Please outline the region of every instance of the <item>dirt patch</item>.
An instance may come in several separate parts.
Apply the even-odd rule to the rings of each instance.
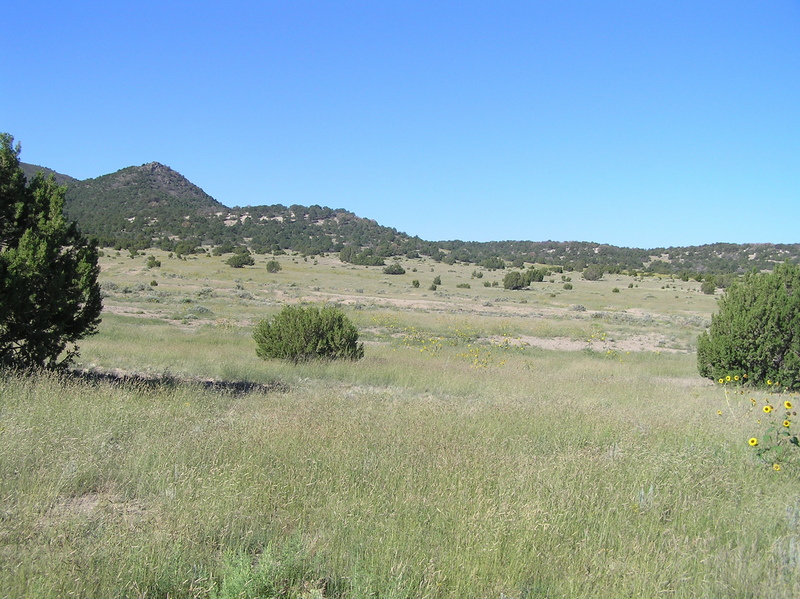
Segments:
[[[565,337],[541,338],[526,336],[510,338],[498,336],[489,339],[496,343],[508,343],[512,345],[520,345],[525,344],[547,350],[562,351],[579,351],[589,349],[593,351],[602,352],[612,351],[617,352],[654,352],[677,353],[687,353],[686,350],[665,347],[666,338],[655,333],[650,334],[634,335],[625,339],[606,340],[602,341],[596,340],[589,341],[572,339]]]

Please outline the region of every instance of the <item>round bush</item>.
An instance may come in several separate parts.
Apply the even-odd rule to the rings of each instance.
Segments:
[[[344,359],[357,360],[363,357],[364,353],[363,343],[358,342],[359,335],[355,326],[340,309],[333,307],[316,308],[312,307],[286,306],[282,311],[271,319],[263,320],[256,325],[254,332],[257,355],[263,359],[277,358],[289,360],[294,363],[316,359]]]
[[[394,263],[384,268],[383,271],[384,274],[395,275],[400,275],[405,274],[405,270],[400,264]]]
[[[710,329],[699,336],[697,353],[698,367],[701,376],[716,379],[730,375],[747,375],[748,382],[765,385],[767,381],[778,381],[786,388],[796,388],[800,383],[800,267],[787,263],[776,267],[773,273],[749,273],[742,281],[732,284],[720,299],[718,313],[713,315]]]

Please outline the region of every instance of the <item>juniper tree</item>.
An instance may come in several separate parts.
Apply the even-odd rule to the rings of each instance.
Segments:
[[[777,381],[787,388],[797,388],[800,384],[800,266],[788,263],[778,265],[772,273],[751,272],[728,288],[720,300],[718,313],[712,316],[711,328],[699,336],[697,354],[700,375],[714,379],[731,375],[747,375],[747,380],[755,384]]]
[[[97,247],[80,233],[75,224],[67,221],[62,213],[66,188],[58,186],[52,177],[45,178],[40,172],[28,183],[19,163],[20,147],[9,134],[0,133],[0,365],[23,368],[38,367],[52,368],[68,364],[79,353],[75,341],[96,332],[102,307],[98,276],[99,272]]]

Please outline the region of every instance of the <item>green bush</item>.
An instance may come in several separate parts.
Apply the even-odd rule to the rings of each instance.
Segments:
[[[712,280],[705,280],[701,285],[701,289],[702,293],[709,295],[713,295],[716,290],[716,283]]]
[[[316,308],[312,307],[286,306],[273,319],[259,321],[254,331],[257,355],[263,359],[277,358],[289,360],[294,363],[316,359],[343,359],[358,360],[364,356],[364,345],[358,341],[359,335],[355,326],[340,309],[333,307]]]
[[[543,269],[530,268],[524,273],[523,278],[523,285],[526,286],[530,285],[532,283],[543,282],[546,271]]]
[[[582,273],[583,278],[588,281],[595,281],[601,279],[605,271],[603,266],[598,264],[591,264],[584,269]]]
[[[276,260],[269,260],[266,264],[266,268],[267,272],[272,273],[276,273],[282,270],[280,263]]]
[[[406,273],[405,269],[399,264],[395,263],[384,268],[383,271],[384,274],[395,275],[401,275]]]
[[[412,282],[412,287],[417,288],[421,287],[420,286],[420,282],[418,279],[414,279]]]
[[[514,290],[522,289],[524,286],[524,276],[517,271],[513,271],[508,273],[504,276],[503,285],[505,289]]]
[[[225,261],[225,263],[234,268],[241,268],[245,266],[251,266],[256,263],[251,255],[247,254],[236,253]]]
[[[568,290],[572,290],[573,288],[573,284],[568,282],[563,284],[563,289]]]
[[[433,281],[433,285],[437,285],[437,286],[442,284],[441,279],[442,278],[438,275],[434,277]]]
[[[727,289],[719,302],[719,312],[712,316],[711,328],[699,336],[697,353],[698,367],[701,376],[716,380],[729,375],[747,375],[747,380],[758,385],[765,384],[769,381],[779,381],[785,388],[797,388],[800,384],[800,292],[800,267],[787,263],[777,267],[772,273],[750,273]]]

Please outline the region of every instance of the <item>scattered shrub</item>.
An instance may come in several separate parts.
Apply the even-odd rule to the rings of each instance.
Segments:
[[[225,261],[225,263],[234,268],[241,268],[245,266],[251,266],[255,264],[255,262],[252,256],[248,254],[244,254],[236,253]]]
[[[154,256],[150,255],[147,260],[146,265],[147,268],[154,268],[161,267],[161,261],[156,259]]]
[[[591,264],[583,270],[582,275],[585,280],[589,281],[593,281],[600,280],[604,273],[604,269],[602,265],[596,264]]]
[[[612,290],[612,293],[620,293],[620,289],[618,287],[614,287]]]
[[[260,321],[253,333],[256,344],[256,354],[263,359],[276,358],[289,360],[294,363],[315,359],[343,359],[358,360],[364,356],[364,345],[358,341],[359,335],[355,326],[340,309],[333,307],[325,307],[321,309],[314,307],[285,306],[273,319]]]
[[[713,295],[716,290],[716,284],[711,280],[705,280],[701,285],[701,289],[702,293],[709,295]]]
[[[507,273],[504,277],[503,281],[503,285],[505,289],[514,290],[522,289],[524,286],[524,276],[517,271],[512,271]]]
[[[399,264],[395,263],[385,267],[383,270],[383,274],[394,275],[402,275],[406,273],[405,269]]]
[[[470,289],[471,287],[472,286],[468,283],[461,283],[456,285],[457,288]]]
[[[420,286],[420,282],[418,279],[414,279],[412,282],[412,287],[417,288],[421,287]]]
[[[572,283],[566,282],[568,283],[564,283],[563,288],[563,289],[568,290],[572,290],[573,288],[573,287]]]
[[[442,284],[441,279],[441,277],[437,275],[437,276],[434,277],[433,281],[433,285],[437,285],[437,286]]]
[[[276,273],[282,270],[280,263],[276,260],[269,260],[266,264],[266,268],[267,272],[272,273]]]

